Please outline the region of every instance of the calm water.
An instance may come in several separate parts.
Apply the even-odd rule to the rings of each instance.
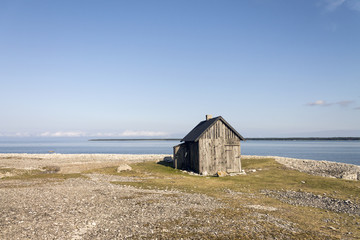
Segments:
[[[83,138],[0,138],[0,153],[47,153],[53,151],[57,153],[67,153],[71,154],[80,153],[99,153],[122,154],[172,154],[172,147],[180,143],[177,141],[89,141]],[[360,141],[246,141],[241,144],[242,155],[264,155],[279,156],[320,160],[324,160],[348,163],[360,165]]]

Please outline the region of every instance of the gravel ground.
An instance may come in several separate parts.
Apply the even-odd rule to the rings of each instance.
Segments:
[[[126,182],[140,181],[131,177],[96,174],[87,174],[81,177],[64,180],[48,178],[24,179],[20,180],[12,179],[0,179],[0,239],[159,239],[176,238],[190,239],[215,238],[219,239],[228,238],[242,232],[254,234],[262,237],[262,231],[269,231],[263,227],[264,223],[274,224],[285,231],[289,231],[289,222],[255,211],[249,216],[250,220],[236,220],[225,217],[217,211],[234,211],[228,205],[204,194],[189,193],[172,190],[144,189],[127,186]],[[0,154],[0,166],[4,168],[29,169],[41,169],[47,166],[59,166],[61,170],[75,168],[68,172],[77,172],[96,162],[100,167],[109,164],[116,166],[125,162],[162,160],[170,157],[166,155],[79,155],[71,154],[67,155],[57,154]],[[255,210],[268,208],[259,206],[248,207]],[[112,184],[116,181],[122,184]]]
[[[181,193],[176,191],[154,190],[145,190],[122,185],[111,184],[110,181],[132,181],[120,177],[95,174],[87,175],[88,179],[84,178],[75,178],[60,182],[42,183],[38,181],[32,182],[33,186],[29,186],[29,182],[25,185],[21,182],[2,180],[0,191],[0,210],[1,214],[0,223],[0,239],[115,239],[137,238],[159,236],[165,232],[176,231],[179,226],[167,223],[180,219],[188,222],[197,221],[196,217],[189,216],[187,212],[194,209],[199,213],[223,207],[221,203],[205,195]],[[182,231],[190,232],[195,230],[186,228]],[[11,181],[11,188],[5,185]]]
[[[126,182],[140,181],[131,177],[96,174],[87,174],[80,177],[63,180],[48,178],[41,178],[21,180],[11,179],[0,179],[0,239],[165,239],[170,238],[199,239],[205,237],[209,239],[235,238],[236,234],[241,233],[256,237],[266,236],[261,239],[279,239],[279,236],[271,237],[271,229],[263,226],[269,224],[283,230],[282,234],[295,233],[301,232],[294,223],[282,219],[271,214],[282,210],[274,207],[248,203],[243,207],[252,211],[245,219],[224,217],[220,212],[239,211],[230,207],[225,203],[203,194],[188,193],[172,190],[144,189],[127,186]],[[41,169],[48,166],[58,166],[63,173],[79,172],[88,168],[110,166],[117,166],[121,163],[162,160],[170,157],[166,155],[125,155],[91,154],[0,154],[0,168],[33,169]],[[360,216],[360,208],[358,204],[347,201],[332,199],[325,196],[318,196],[310,193],[271,191],[264,190],[263,194],[248,194],[229,191],[223,193],[233,198],[250,199],[260,195],[276,198],[289,204],[316,207]],[[113,185],[114,180],[122,183]]]
[[[262,193],[266,195],[280,200],[280,201],[288,203],[294,205],[315,207],[336,212],[343,213],[351,214],[360,216],[360,204],[355,203],[349,200],[343,200],[331,198],[326,196],[318,195],[313,194],[308,192],[292,191],[283,191],[263,190]]]

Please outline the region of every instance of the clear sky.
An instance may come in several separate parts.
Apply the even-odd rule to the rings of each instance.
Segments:
[[[83,136],[116,137],[150,136],[159,137],[182,137],[209,114],[222,116],[245,137],[328,136],[360,136],[360,0],[243,0],[126,0],[57,0],[53,1],[1,0],[0,8],[0,136]]]

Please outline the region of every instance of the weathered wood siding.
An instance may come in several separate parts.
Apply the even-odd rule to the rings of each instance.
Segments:
[[[241,154],[240,147],[240,140],[236,134],[221,121],[217,121],[216,123],[205,132],[199,140],[199,172],[201,173],[214,174],[218,171],[235,172],[241,171],[241,163],[240,158]]]
[[[189,162],[187,163],[188,169],[189,170],[199,173],[199,146],[198,142],[188,142],[187,144],[188,154],[188,158]]]
[[[179,169],[185,169],[186,167],[186,144],[184,143],[178,145],[173,147],[174,168]]]
[[[239,139],[236,134],[221,121],[217,121],[216,123],[203,134],[201,138],[206,139],[217,139],[221,138],[228,139]]]
[[[173,147],[174,155],[174,166],[177,170],[178,169],[190,170],[195,172],[199,172],[199,152],[198,143],[196,142],[187,142]]]

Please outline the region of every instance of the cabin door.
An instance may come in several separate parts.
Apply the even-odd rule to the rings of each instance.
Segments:
[[[226,145],[225,148],[226,156],[226,160],[227,172],[239,172],[239,168],[240,169],[242,168],[238,165],[240,164],[239,162],[240,158],[238,148],[240,147],[237,145]]]

